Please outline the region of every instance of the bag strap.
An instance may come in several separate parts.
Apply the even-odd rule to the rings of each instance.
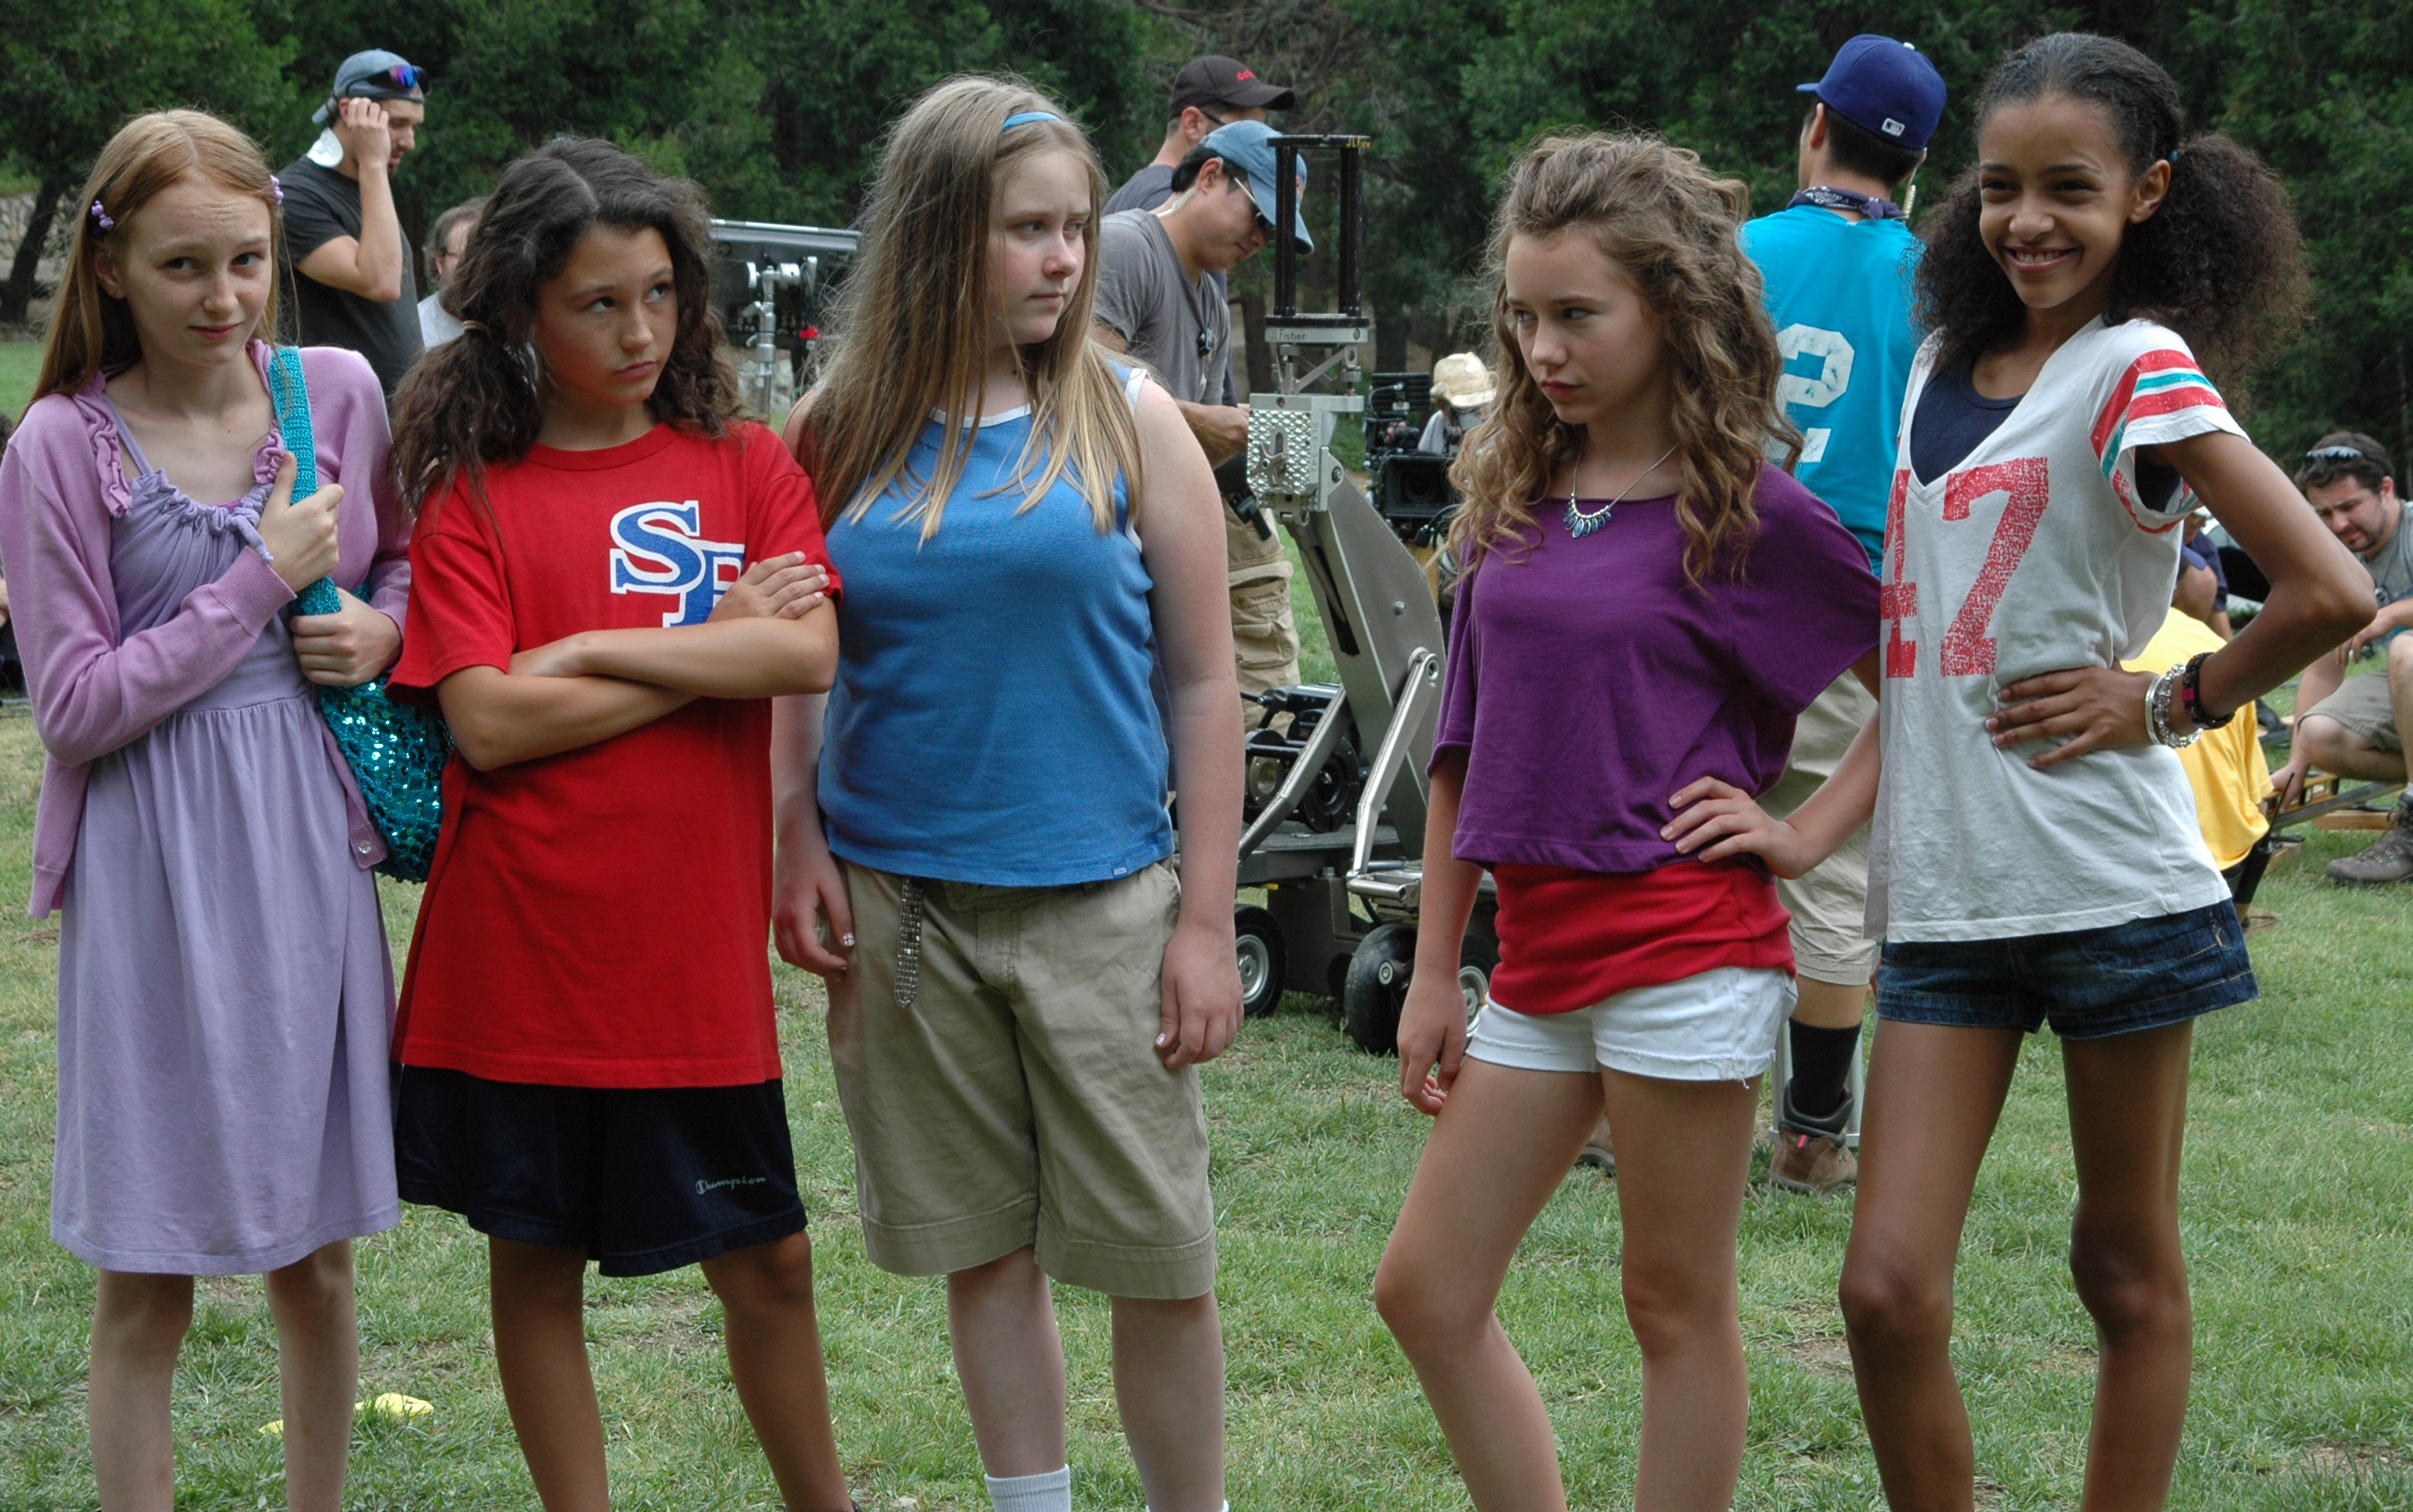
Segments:
[[[296,460],[296,472],[293,498],[304,498],[318,490],[315,439],[309,398],[298,348],[277,348],[273,352],[269,374],[270,393],[285,448]]]
[[[299,348],[282,346],[273,349],[269,371],[269,390],[285,450],[294,457],[296,469],[292,497],[297,501],[317,492],[318,483],[311,408]],[[334,614],[342,605],[331,578],[322,578],[302,589],[295,600],[294,612],[304,615]]]

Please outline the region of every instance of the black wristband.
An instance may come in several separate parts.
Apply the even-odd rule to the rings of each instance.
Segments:
[[[2213,653],[2201,651],[2188,660],[2182,674],[2178,693],[2196,729],[2209,731],[2225,727],[2234,719],[2237,711],[2233,709],[2216,718],[2210,716],[2200,695],[2199,683],[2201,668]]]

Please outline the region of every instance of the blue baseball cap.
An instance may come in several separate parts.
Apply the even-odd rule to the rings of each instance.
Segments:
[[[397,54],[387,50],[368,50],[350,55],[339,67],[326,104],[322,103],[312,116],[313,123],[324,125],[333,111],[333,101],[348,97],[390,98],[423,101],[424,72]]]
[[[1265,122],[1236,121],[1213,130],[1202,140],[1201,146],[1238,168],[1244,173],[1263,221],[1269,226],[1277,225],[1277,161],[1271,141],[1281,134]],[[1313,245],[1304,221],[1303,193],[1294,200],[1293,226],[1295,240],[1300,251],[1312,251]],[[1303,155],[1295,159],[1298,184],[1302,192],[1309,173]]]
[[[1799,92],[1814,94],[1828,108],[1868,132],[1910,150],[1923,150],[1934,131],[1947,100],[1947,85],[1935,67],[1912,45],[1882,35],[1861,34],[1843,43],[1821,81],[1798,85]]]

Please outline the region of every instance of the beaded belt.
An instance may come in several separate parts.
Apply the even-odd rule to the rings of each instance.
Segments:
[[[894,977],[894,1001],[898,1008],[911,1008],[918,991],[925,904],[922,885],[918,878],[902,879],[900,885],[900,917],[897,950]]]

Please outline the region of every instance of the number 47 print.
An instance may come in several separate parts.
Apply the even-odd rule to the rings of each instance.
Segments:
[[[1941,650],[1941,672],[1944,676],[1991,674],[1996,663],[1996,640],[1986,632],[2003,591],[2031,544],[2049,499],[2048,465],[2043,457],[2027,457],[1978,467],[1948,475],[1941,518],[1947,522],[1970,519],[1973,503],[1996,492],[2007,497],[1981,568],[1966,600],[1946,631]],[[1895,581],[1881,587],[1881,614],[1890,626],[1884,664],[1887,678],[1907,678],[1917,672],[1917,642],[1902,636],[1902,625],[1917,613],[1917,584],[1902,581],[1904,565],[1903,531],[1910,471],[1898,467],[1889,497],[1887,533]]]

